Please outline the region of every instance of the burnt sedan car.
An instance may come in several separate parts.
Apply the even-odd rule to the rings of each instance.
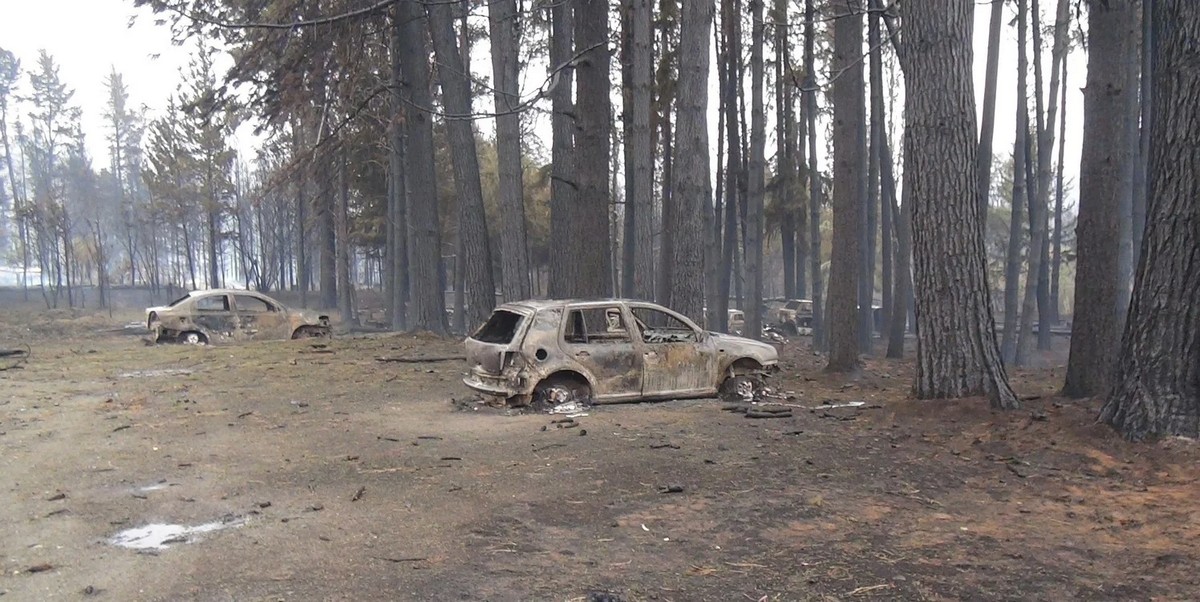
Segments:
[[[463,382],[473,390],[518,405],[554,405],[572,400],[609,402],[712,396],[749,397],[762,383],[761,377],[777,368],[777,351],[771,345],[735,336],[707,332],[682,315],[652,303],[627,300],[578,301],[574,300],[532,300],[501,305],[465,343],[470,371]]]
[[[213,289],[201,291],[193,291],[165,306],[146,308],[147,328],[151,331],[156,342],[181,342],[191,344],[204,344],[229,341],[268,339],[291,339],[311,337],[328,337],[331,333],[328,316],[289,308],[272,298],[257,292],[241,290]]]

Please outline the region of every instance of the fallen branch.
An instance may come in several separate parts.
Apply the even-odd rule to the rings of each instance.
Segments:
[[[377,357],[375,361],[384,362],[407,363],[430,363],[462,360],[466,359],[464,355],[451,355],[449,356],[434,356],[412,357]]]
[[[866,586],[857,588],[847,593],[846,596],[853,596],[862,595],[870,592],[893,587],[893,584],[882,584],[871,586]]]
[[[0,372],[21,368],[28,360],[32,353],[31,348],[27,344],[25,349],[0,349],[0,358],[10,358],[11,364],[4,366],[0,366]]]

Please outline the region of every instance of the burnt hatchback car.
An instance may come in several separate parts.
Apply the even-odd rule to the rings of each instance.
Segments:
[[[204,344],[230,341],[272,339],[292,339],[314,337],[330,337],[331,331],[328,316],[306,311],[289,308],[271,297],[252,291],[225,289],[213,289],[201,291],[193,291],[165,306],[146,308],[147,326],[156,342],[181,342],[191,344]]]
[[[762,385],[761,377],[777,368],[778,355],[774,346],[745,338],[704,331],[688,318],[653,303],[627,300],[534,300],[504,304],[497,308],[486,323],[464,342],[470,371],[463,382],[471,389],[514,405],[553,405],[573,400],[613,402],[725,395],[746,398]]]

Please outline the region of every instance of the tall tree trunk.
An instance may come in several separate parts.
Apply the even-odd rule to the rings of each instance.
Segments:
[[[797,298],[796,226],[795,164],[794,117],[789,50],[788,23],[788,0],[775,0],[771,17],[774,29],[773,43],[775,54],[775,98],[777,115],[776,120],[776,191],[777,205],[781,211],[779,225],[783,271],[783,291],[785,298]],[[804,280],[801,272],[798,280]]]
[[[336,217],[337,237],[336,243],[338,308],[344,324],[357,325],[358,321],[355,309],[353,283],[351,271],[353,258],[353,250],[349,234],[349,212],[350,180],[348,158],[348,151],[345,145],[340,145],[338,149],[340,164],[338,169],[340,198],[337,207]]]
[[[571,288],[573,295],[583,297],[604,297],[612,294],[610,243],[609,229],[600,225],[609,223],[609,188],[611,107],[609,83],[608,6],[604,0],[581,0],[576,5],[575,34],[577,62],[576,70],[577,84],[576,92],[577,104],[575,146],[578,165],[587,167],[576,174],[579,185],[572,234],[566,244],[576,245],[575,256],[578,260]]]
[[[1135,210],[1135,202],[1142,204],[1140,200],[1135,199],[1139,191],[1139,165],[1142,161],[1139,155],[1140,149],[1139,123],[1140,115],[1139,92],[1140,60],[1139,51],[1141,28],[1136,26],[1138,12],[1136,1],[1131,14],[1135,20],[1128,24],[1130,41],[1123,60],[1125,79],[1124,90],[1130,90],[1130,101],[1125,104],[1126,111],[1123,119],[1126,128],[1125,141],[1129,147],[1128,158],[1121,167],[1124,173],[1121,179],[1122,191],[1119,208],[1121,218],[1118,223],[1120,242],[1118,261],[1120,289],[1117,311],[1121,326],[1128,311],[1133,277],[1136,238],[1140,240],[1141,233],[1135,234],[1134,222],[1139,212],[1142,220],[1144,224],[1144,206]]]
[[[833,209],[834,217],[829,292],[829,331],[830,352],[826,371],[853,371],[859,368],[860,326],[858,311],[859,299],[858,283],[862,269],[860,244],[865,190],[863,175],[866,170],[864,75],[861,60],[863,41],[863,0],[850,0],[830,6],[834,17],[833,31],[834,45],[831,72],[837,75],[832,84],[834,172]]]
[[[751,89],[751,123],[746,233],[746,247],[747,305],[745,315],[746,336],[757,339],[761,337],[763,321],[762,303],[763,291],[763,217],[765,178],[765,129],[763,48],[765,41],[763,18],[763,0],[749,0],[752,26],[750,51]]]
[[[577,259],[574,253],[578,246],[568,243],[573,231],[578,190],[575,173],[574,131],[576,118],[572,98],[573,69],[571,65],[573,53],[573,3],[555,2],[550,5],[551,38],[550,43],[550,62],[555,72],[554,84],[551,90],[552,165],[551,170],[550,228],[551,239],[561,243],[549,259],[548,293],[551,298],[570,297]]]
[[[905,180],[912,180],[915,281],[918,342],[915,392],[918,399],[988,396],[994,408],[1017,408],[1017,398],[1009,386],[996,341],[986,279],[985,252],[981,227],[961,227],[978,221],[980,206],[973,176],[977,152],[974,96],[971,82],[973,1],[967,0],[930,0],[900,5],[905,29],[902,59],[905,73]]]
[[[495,304],[495,284],[493,278],[491,253],[481,184],[475,133],[472,122],[466,117],[472,113],[470,73],[462,58],[455,33],[452,6],[446,2],[425,5],[429,16],[434,50],[440,64],[439,75],[444,105],[451,116],[445,121],[450,145],[456,195],[458,199],[458,232],[460,256],[456,258],[456,274],[462,272],[463,287],[456,276],[455,292],[465,289],[463,311],[456,311],[455,319],[472,328],[486,321]]]
[[[675,26],[677,19],[659,18],[661,36],[659,46],[661,54],[656,76],[658,130],[661,135],[662,156],[661,219],[660,227],[659,262],[655,285],[655,299],[661,303],[667,303],[671,296],[671,290],[675,234],[670,225],[674,223],[673,164],[674,159],[672,121],[672,108],[675,103],[677,79],[675,71],[678,60],[678,44]],[[667,15],[679,14],[676,0],[660,0],[660,14]]]
[[[1147,196],[1148,183],[1147,176],[1150,147],[1150,135],[1154,112],[1153,78],[1154,74],[1154,53],[1156,33],[1152,16],[1155,0],[1141,0],[1141,63],[1139,89],[1140,124],[1138,154],[1134,175],[1134,196],[1132,204],[1132,265],[1136,268],[1139,262],[1146,220]]]
[[[408,268],[407,237],[407,197],[404,170],[405,159],[403,117],[405,111],[404,98],[402,90],[403,72],[401,64],[402,18],[397,7],[393,17],[389,47],[390,61],[390,101],[391,117],[388,124],[388,195],[387,210],[389,218],[387,227],[389,236],[385,257],[388,263],[384,270],[388,276],[388,302],[390,323],[393,330],[407,330]]]
[[[724,175],[724,220],[720,276],[718,296],[720,300],[720,320],[727,325],[729,304],[733,285],[734,267],[738,241],[738,208],[740,204],[742,148],[737,112],[738,82],[740,78],[740,61],[736,58],[741,47],[740,29],[738,23],[740,16],[738,0],[722,0],[722,42],[718,56],[720,81],[721,108],[728,146]],[[750,332],[743,324],[743,333]]]
[[[1031,241],[1025,303],[1022,314],[1022,328],[1018,342],[1017,366],[1028,360],[1033,341],[1031,336],[1033,301],[1037,302],[1039,328],[1037,337],[1039,349],[1048,349],[1050,341],[1049,283],[1048,259],[1049,251],[1047,232],[1048,228],[1049,188],[1052,177],[1052,162],[1057,114],[1058,90],[1060,82],[1060,57],[1066,53],[1069,12],[1067,0],[1058,0],[1053,47],[1051,55],[1051,71],[1048,107],[1043,111],[1042,43],[1039,2],[1033,0],[1033,32],[1035,55],[1035,103],[1037,120],[1037,184],[1035,200],[1030,207]]]
[[[318,183],[317,187],[318,193],[314,201],[314,212],[318,230],[320,306],[323,309],[337,308],[338,304],[336,258],[336,206],[335,179],[336,169],[331,151],[325,150],[317,159],[319,166],[317,172]],[[336,144],[333,140],[328,144]]]
[[[420,5],[413,3],[401,3],[398,10],[401,26],[399,45],[402,76],[402,92],[407,102],[403,119],[406,135],[404,174],[409,194],[407,205],[408,251],[411,274],[411,301],[407,323],[410,329],[446,334],[448,330],[445,312],[445,300],[441,278],[441,242],[434,157],[432,117],[427,111],[432,105],[425,17]]]
[[[1065,53],[1060,59],[1062,63],[1062,76],[1063,80],[1060,99],[1062,110],[1062,114],[1059,120],[1059,140],[1056,173],[1055,198],[1052,265],[1050,287],[1050,303],[1052,311],[1052,322],[1056,325],[1061,322],[1060,290],[1061,280],[1064,186],[1064,172],[1067,110],[1066,95],[1068,87],[1067,57]]]
[[[308,242],[307,193],[308,175],[311,162],[301,156],[302,150],[305,146],[304,123],[302,119],[298,119],[293,122],[292,128],[293,134],[293,154],[296,158],[297,165],[295,187],[296,185],[296,226],[297,286],[300,291],[300,299],[301,307],[307,307],[307,296],[310,286],[308,256]],[[190,246],[189,248],[189,265],[190,263]]]
[[[990,17],[983,107],[979,145],[979,153],[976,166],[976,182],[981,210],[980,227],[986,231],[991,182],[991,171],[993,160],[993,137],[995,126],[995,118],[1000,40],[1004,2],[993,2]]]
[[[884,108],[883,90],[882,41],[880,22],[882,18],[880,11],[881,0],[871,0],[870,5],[872,12],[869,17],[868,27],[870,104],[870,155],[871,167],[869,175],[872,194],[880,186],[881,297],[882,312],[880,327],[880,333],[889,333],[892,317],[892,301],[894,284],[893,247],[893,199],[888,197],[888,186],[894,187],[894,182],[890,183],[882,178],[883,163],[891,161],[891,157],[886,155],[886,116]]]
[[[1001,347],[1003,359],[1008,362],[1015,361],[1020,321],[1020,286],[1019,282],[1024,233],[1024,210],[1026,206],[1027,140],[1029,129],[1027,101],[1028,97],[1027,82],[1028,65],[1027,52],[1027,0],[1018,0],[1018,37],[1017,110],[1013,157],[1013,184],[1010,211],[1010,226],[1006,262],[1004,298],[1004,320]]]
[[[650,123],[651,109],[651,85],[653,60],[651,0],[632,0],[630,19],[632,32],[631,53],[631,128],[627,138],[632,150],[626,169],[632,173],[632,191],[626,190],[626,211],[634,210],[634,225],[625,244],[632,244],[632,289],[623,293],[641,299],[653,299],[654,251],[654,142]]]
[[[1154,0],[1152,15],[1155,39],[1152,96],[1155,102],[1151,130],[1147,221],[1128,322],[1115,368],[1114,386],[1099,416],[1131,441],[1174,435],[1200,437],[1200,315],[1195,304],[1200,295],[1200,172],[1200,152],[1194,142],[1200,137],[1200,70],[1195,60],[1195,44],[1200,35],[1200,5],[1186,0]]]
[[[493,84],[496,114],[496,147],[499,177],[499,194],[504,234],[500,239],[503,296],[506,301],[526,299],[531,296],[531,291],[525,213],[519,104],[520,100],[518,49],[520,30],[516,0],[493,0],[487,3],[492,47],[491,54],[494,78]],[[605,176],[602,180],[601,189],[607,185]]]
[[[672,175],[673,221],[665,226],[673,229],[676,236],[672,250],[670,307],[700,323],[703,318],[703,295],[705,215],[711,212],[711,197],[707,113],[710,29],[713,16],[713,0],[683,0],[681,4],[678,93],[678,114],[675,143],[677,162]]]
[[[1129,24],[1136,19],[1132,0],[1091,0],[1089,4],[1087,81],[1084,91],[1084,125],[1080,177],[1077,247],[1078,253],[1071,343],[1063,394],[1069,397],[1088,397],[1108,391],[1120,335],[1117,310],[1121,284],[1118,271],[1119,196],[1122,192],[1123,165],[1128,161],[1127,127],[1123,118],[1135,92],[1126,88],[1125,61],[1131,42]]]
[[[817,133],[816,122],[817,104],[816,97],[817,87],[815,67],[815,15],[814,0],[805,0],[805,48],[804,52],[805,72],[802,92],[807,133],[808,153],[807,177],[809,190],[809,232],[813,310],[812,327],[813,350],[824,350],[828,339],[825,326],[824,298],[824,287],[821,269],[822,262],[820,225],[821,221],[822,190],[817,151]]]
[[[891,205],[895,221],[897,244],[895,289],[892,299],[892,313],[886,357],[898,359],[903,357],[909,314],[913,311],[912,270],[912,239],[911,216],[912,211],[911,188],[911,178],[904,178],[902,184],[901,205],[897,206],[890,150],[887,145],[887,137],[885,132],[882,150],[886,160],[882,162],[885,202]]]

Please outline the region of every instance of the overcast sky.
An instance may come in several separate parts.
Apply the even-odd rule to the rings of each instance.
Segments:
[[[106,166],[108,161],[102,116],[107,98],[104,82],[113,67],[124,76],[133,106],[148,105],[153,116],[158,114],[178,85],[192,48],[172,46],[168,28],[154,25],[155,17],[148,11],[133,8],[131,0],[0,0],[0,46],[16,54],[26,71],[35,67],[39,50],[46,49],[60,66],[60,79],[75,91],[74,103],[83,108],[83,123],[95,166]],[[1000,68],[1001,80],[994,148],[998,155],[1010,153],[1014,134],[1016,49],[1015,34],[1006,26]],[[1070,178],[1077,174],[1082,130],[1082,88],[1087,62],[1082,51],[1076,50],[1069,65],[1066,169]],[[977,3],[975,44],[976,96],[982,97],[989,3]],[[489,62],[480,60],[484,45],[473,61],[475,68],[487,68]],[[1006,24],[1012,18],[1013,8],[1006,8]],[[527,79],[528,86],[535,87],[541,79]],[[22,92],[27,92],[27,79],[22,79]],[[1046,65],[1047,86],[1050,66]]]

